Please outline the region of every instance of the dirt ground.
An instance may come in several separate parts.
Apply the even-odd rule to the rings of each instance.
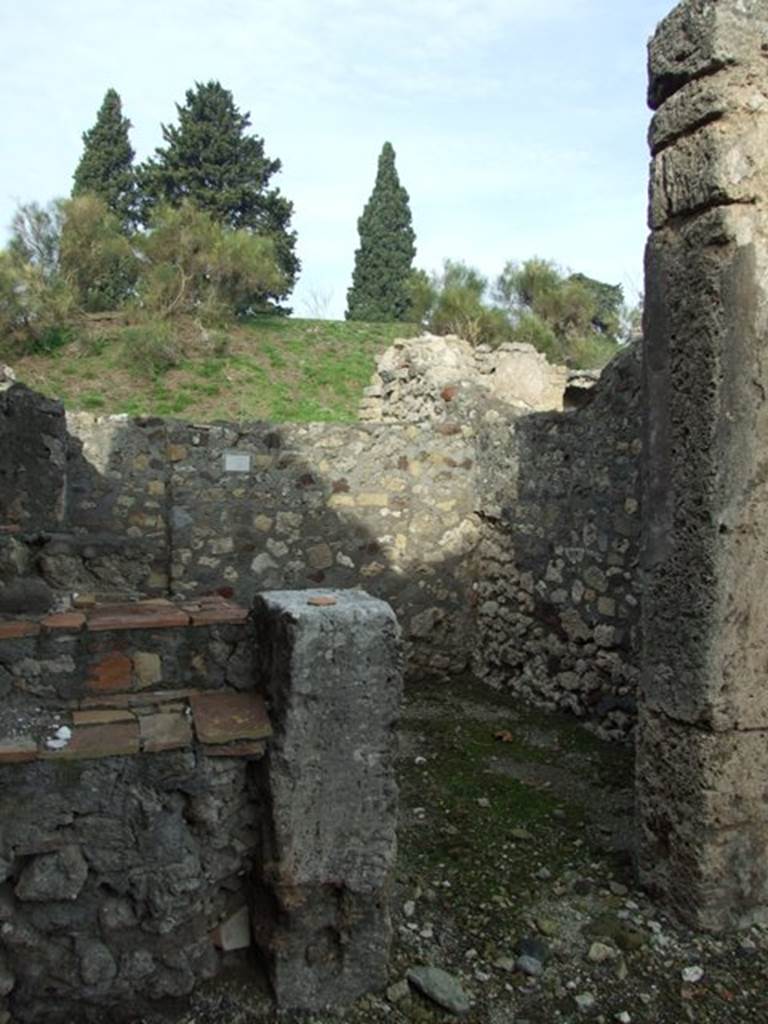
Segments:
[[[255,1024],[302,1019],[308,1024],[431,1023],[458,1019],[412,989],[405,980],[408,969],[428,963],[449,972],[471,1002],[466,1024],[610,1024],[768,1022],[768,931],[758,928],[725,937],[696,935],[669,918],[635,886],[632,867],[632,749],[599,741],[574,721],[525,709],[514,699],[467,681],[458,685],[409,687],[402,725],[400,763],[401,805],[400,846],[393,903],[394,938],[388,990],[365,998],[337,1016],[274,1014],[262,986],[233,977],[199,991],[191,1008],[173,1018],[179,1024]]]

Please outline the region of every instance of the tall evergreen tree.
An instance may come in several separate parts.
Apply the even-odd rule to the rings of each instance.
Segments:
[[[380,322],[406,320],[410,317],[409,282],[415,251],[415,235],[412,228],[408,193],[400,184],[395,164],[395,152],[390,142],[385,142],[378,160],[378,170],[373,192],[358,221],[360,247],[356,250],[352,284],[348,292],[347,319]]]
[[[122,115],[121,99],[116,91],[110,88],[106,93],[94,126],[83,134],[84,150],[74,174],[73,198],[87,193],[97,195],[118,218],[124,230],[128,230],[134,225],[136,217],[136,193],[133,163],[134,152],[130,144],[128,133],[132,123]]]
[[[217,222],[234,229],[243,229],[273,238],[279,265],[285,276],[285,290],[271,298],[282,299],[292,290],[300,265],[295,253],[296,235],[289,227],[294,205],[282,196],[278,189],[268,187],[270,180],[281,168],[280,160],[271,160],[265,155],[263,139],[247,132],[251,122],[249,113],[240,113],[230,92],[214,80],[187,91],[184,105],[176,105],[179,125],[161,126],[166,147],[159,147],[139,172],[145,221],[149,219],[152,209],[160,203],[178,207],[185,199],[212,215]]]

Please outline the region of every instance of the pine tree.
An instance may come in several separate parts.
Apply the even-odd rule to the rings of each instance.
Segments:
[[[352,286],[348,292],[347,319],[380,322],[406,320],[410,317],[409,283],[415,251],[415,235],[412,228],[408,192],[401,186],[395,165],[395,153],[391,144],[386,141],[379,157],[376,181],[371,196],[358,221],[360,247],[356,250]]]
[[[133,163],[134,152],[130,144],[128,133],[131,126],[130,121],[122,115],[121,99],[117,92],[110,88],[106,93],[94,127],[83,134],[84,150],[74,174],[73,198],[84,194],[94,194],[103,200],[111,212],[117,216],[125,232],[134,225],[136,217],[136,193]]]
[[[155,154],[139,171],[145,222],[149,220],[153,208],[164,203],[175,207],[188,200],[226,227],[272,237],[286,284],[282,292],[269,298],[283,299],[292,289],[301,264],[295,253],[296,234],[289,229],[294,205],[282,196],[278,189],[268,187],[270,180],[281,168],[280,160],[269,160],[265,154],[263,138],[247,133],[251,115],[239,111],[230,92],[214,80],[187,91],[184,106],[176,105],[179,125],[161,126],[166,147],[157,147]]]

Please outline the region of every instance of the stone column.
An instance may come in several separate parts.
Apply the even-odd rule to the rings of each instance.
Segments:
[[[351,591],[267,592],[256,599],[257,640],[274,732],[267,757],[268,799],[271,808],[262,873],[264,877],[254,908],[254,935],[267,959],[279,1007],[312,1010],[342,1005],[386,983],[390,935],[389,884],[396,851],[397,790],[395,780],[396,732],[402,689],[402,660],[398,625],[390,606],[361,592]]]
[[[768,919],[768,401],[768,0],[684,0],[660,25],[650,47],[650,104],[656,111],[651,128],[650,238],[646,255],[644,561],[644,670],[637,769],[640,834],[639,868],[642,882],[691,923],[716,930]]]

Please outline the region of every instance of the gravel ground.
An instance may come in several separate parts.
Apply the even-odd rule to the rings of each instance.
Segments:
[[[439,1022],[457,1019],[407,984],[408,970],[429,964],[447,971],[472,1005],[462,1018],[470,1024],[577,1024],[658,1024],[768,1022],[768,930],[756,929],[720,938],[693,933],[672,920],[634,886],[632,870],[632,753],[630,747],[600,742],[573,721],[526,710],[517,701],[468,682],[448,688],[411,687],[402,727],[400,850],[394,896],[394,939],[388,990],[363,999],[341,1014],[304,1016],[273,1013],[262,983],[233,976],[199,992],[191,1009],[173,1017],[175,1024],[262,1024],[303,1020],[305,1024]],[[154,1016],[144,1024],[161,1024]]]

